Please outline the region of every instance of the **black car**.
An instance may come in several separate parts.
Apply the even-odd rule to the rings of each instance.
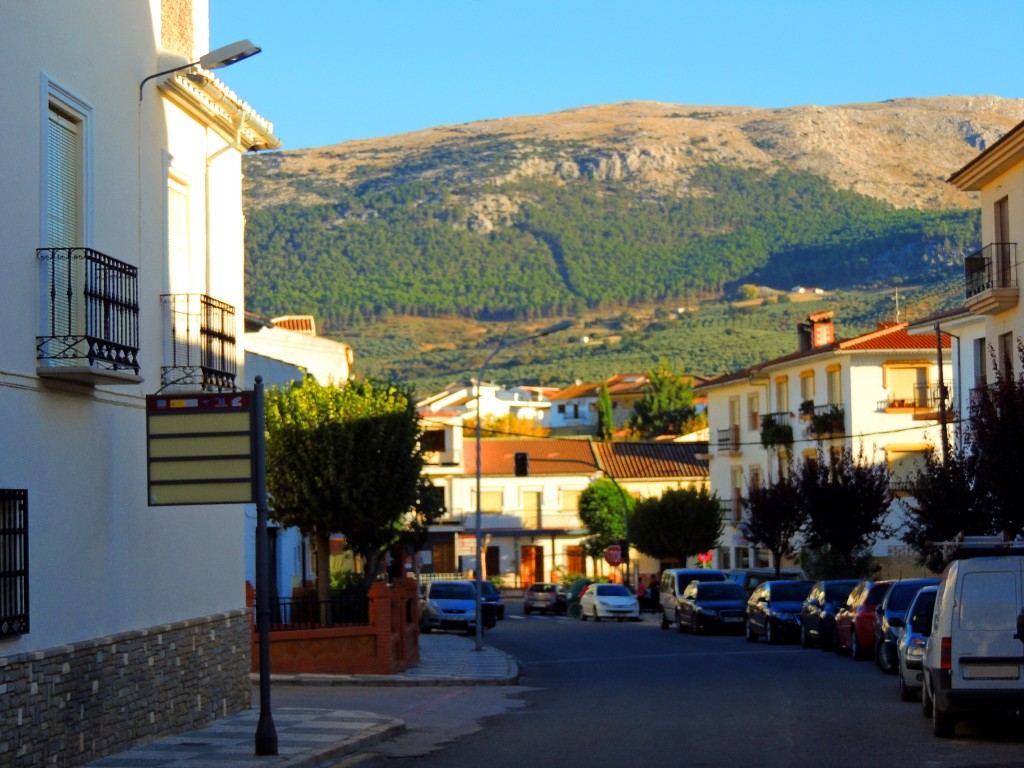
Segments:
[[[916,579],[901,579],[892,584],[885,597],[877,607],[874,622],[875,659],[879,669],[888,674],[895,674],[898,670],[898,658],[897,651],[898,631],[890,624],[893,618],[905,619],[907,610],[917,593],[922,587],[936,585],[940,582],[938,578],[918,578]]]
[[[745,636],[748,641],[755,642],[759,636],[764,636],[768,643],[775,643],[781,640],[794,641],[800,636],[800,614],[804,601],[807,597],[814,583],[808,580],[774,580],[761,583],[752,593],[746,607]]]
[[[495,615],[497,619],[504,619],[505,608],[504,603],[503,596],[499,589],[490,580],[483,580],[480,582],[481,588],[481,603],[495,606]]]
[[[800,612],[800,640],[803,647],[811,647],[816,641],[823,650],[831,650],[836,614],[844,604],[850,593],[859,582],[856,578],[844,580],[825,580],[816,582],[804,602]]]
[[[708,631],[727,631],[738,632],[742,630],[744,620],[747,598],[746,593],[740,585],[732,581],[693,581],[684,590],[677,608],[675,619],[679,633],[689,628],[696,634]]]

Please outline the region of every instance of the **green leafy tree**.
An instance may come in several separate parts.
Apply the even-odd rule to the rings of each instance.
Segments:
[[[696,411],[692,386],[688,379],[679,372],[672,370],[663,358],[656,369],[648,374],[649,383],[648,389],[635,405],[629,426],[645,440],[663,435],[675,435],[682,434],[686,427],[694,418]]]
[[[758,287],[753,284],[747,283],[739,286],[737,290],[737,295],[740,300],[750,300],[758,298],[760,294]]]
[[[578,509],[580,518],[590,534],[583,542],[584,551],[587,556],[596,559],[601,557],[606,547],[625,538],[626,528],[626,517],[635,506],[635,499],[622,491],[615,481],[608,478],[600,478],[583,490],[578,501]]]
[[[779,472],[779,478],[765,485],[760,482],[751,483],[743,500],[744,518],[740,528],[742,533],[750,542],[771,552],[774,557],[776,576],[780,575],[783,558],[796,556],[798,550],[797,541],[806,519],[806,513],[800,502],[799,493],[791,473]]]
[[[669,489],[662,496],[642,499],[638,501],[630,518],[629,536],[631,544],[643,553],[658,559],[671,559],[685,562],[687,558],[717,547],[721,539],[723,526],[719,499],[705,488]]]
[[[943,553],[934,543],[953,540],[958,534],[979,535],[991,533],[992,515],[986,504],[986,498],[975,482],[975,456],[959,435],[945,462],[932,450],[927,453],[924,465],[914,477],[912,497],[898,500],[906,512],[907,521],[902,539],[917,552],[919,563],[936,573],[941,572],[946,563]]]
[[[886,533],[885,520],[889,511],[889,474],[886,465],[866,462],[862,449],[855,458],[851,451],[830,451],[826,459],[820,447],[816,459],[805,459],[797,475],[796,483],[802,508],[807,517],[804,532],[805,543],[812,551],[817,549],[816,561],[825,572],[820,577],[860,577],[870,575],[864,570],[871,567],[862,555],[875,541]]]
[[[1024,533],[1024,472],[1020,471],[1024,463],[1024,440],[1020,439],[1024,431],[1024,347],[1018,339],[1018,354],[1023,371],[1014,379],[1010,361],[993,358],[996,380],[994,384],[974,391],[970,415],[971,442],[975,460],[975,480],[992,512],[992,529],[1011,538]]]
[[[423,461],[420,445],[420,426],[412,396],[397,386],[364,380],[351,381],[343,386],[318,384],[311,376],[301,382],[267,391],[266,407],[268,491],[274,496],[274,520],[285,526],[295,526],[316,540],[318,589],[321,600],[327,600],[329,587],[329,540],[332,533],[343,533],[352,551],[363,559],[367,586],[376,574],[385,549],[395,542],[408,514],[419,505],[426,509],[420,477]]]
[[[606,383],[603,382],[599,391],[598,406],[598,436],[600,440],[607,441],[612,439],[614,431],[614,425],[613,404]]]

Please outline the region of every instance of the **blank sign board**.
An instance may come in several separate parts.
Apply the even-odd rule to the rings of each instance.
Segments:
[[[147,396],[147,442],[148,496],[149,506],[253,502],[253,399],[251,391],[221,394]]]

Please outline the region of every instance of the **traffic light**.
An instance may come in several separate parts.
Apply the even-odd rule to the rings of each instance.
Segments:
[[[520,477],[528,476],[529,472],[529,458],[527,452],[516,452],[514,455],[514,472],[515,476]]]

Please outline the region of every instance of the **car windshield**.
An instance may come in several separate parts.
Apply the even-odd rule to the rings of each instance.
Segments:
[[[553,584],[535,584],[530,587],[529,591],[536,593],[552,593],[556,591],[557,587]]]
[[[770,592],[770,599],[778,601],[782,601],[799,602],[804,600],[809,593],[811,585],[798,582],[792,583],[776,583],[771,585]]]
[[[481,594],[493,595],[498,594],[498,590],[494,584],[488,581],[481,581]]]
[[[746,601],[747,596],[742,587],[734,582],[704,582],[699,585],[697,589],[697,599],[723,600],[734,599]]]
[[[929,635],[933,617],[934,607],[937,595],[937,591],[929,591],[921,594],[919,598],[915,603],[913,612],[909,619],[909,623],[912,632],[924,635]]]
[[[431,587],[429,594],[430,599],[462,599],[471,600],[475,599],[475,592],[474,587],[470,584],[442,583],[433,583]]]
[[[914,597],[921,588],[922,585],[918,583],[911,583],[909,584],[897,584],[893,586],[888,598],[887,609],[897,612],[905,613]]]
[[[826,585],[825,592],[825,598],[827,602],[834,603],[845,601],[856,584],[851,582],[844,584],[834,584]]]
[[[597,586],[597,596],[630,596],[631,594],[625,587],[615,584],[602,584]]]
[[[877,605],[884,599],[886,594],[892,585],[889,583],[883,583],[879,584],[876,584],[871,587],[864,602],[868,605]]]

